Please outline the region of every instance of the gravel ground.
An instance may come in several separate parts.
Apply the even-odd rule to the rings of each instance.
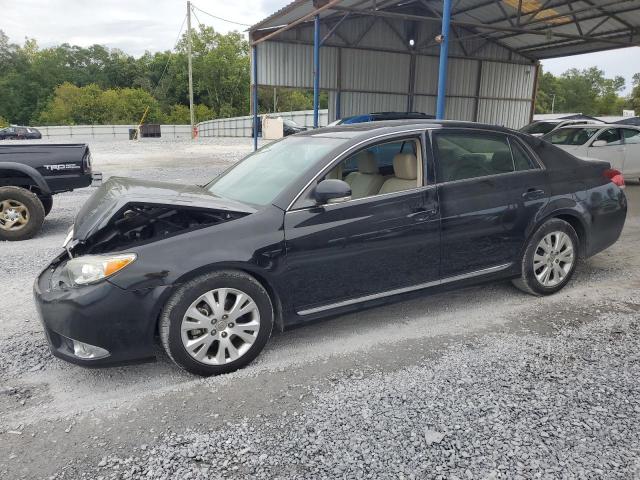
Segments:
[[[630,212],[622,239],[610,249],[580,264],[572,283],[559,294],[546,298],[530,298],[503,281],[421,298],[329,320],[275,335],[256,362],[240,372],[209,379],[194,378],[175,368],[160,351],[157,363],[100,370],[86,370],[56,360],[48,353],[31,298],[31,284],[39,271],[56,252],[77,211],[92,189],[59,195],[39,237],[20,243],[0,243],[0,288],[9,307],[0,311],[0,478],[106,479],[139,478],[640,478],[640,357],[637,350],[640,339],[640,186],[628,185]],[[92,142],[95,167],[106,174],[201,183],[252,149],[245,139],[205,140],[192,145],[189,141]]]

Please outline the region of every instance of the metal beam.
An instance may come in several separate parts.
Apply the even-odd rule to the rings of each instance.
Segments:
[[[573,19],[577,30],[580,35],[584,35],[584,33],[582,29],[573,7],[573,0],[568,0],[567,6],[571,11],[571,16]]]
[[[448,61],[448,52],[449,34],[451,19],[451,0],[443,0],[442,27],[441,31],[442,41],[440,48],[439,70],[438,81],[438,91],[436,111],[436,119],[444,119],[445,114],[446,98],[447,67]]]
[[[588,37],[592,40],[588,41],[577,39],[565,39],[554,42],[547,42],[528,46],[522,49],[522,51],[527,52],[537,50],[539,49],[552,48],[569,44],[575,44],[571,42],[579,41],[579,44],[584,44],[592,42],[612,43],[609,41],[605,42],[605,40],[611,40],[611,37],[600,38],[596,36],[592,37]],[[601,34],[604,35],[611,35],[617,37],[623,37],[629,34],[629,31],[625,29],[620,29],[622,30],[610,31]],[[626,42],[622,46],[630,47],[639,45],[639,42],[634,42],[630,43]]]
[[[572,13],[558,13],[547,17],[531,20],[524,25],[527,26],[546,22],[570,15]],[[606,1],[602,0],[602,4],[600,5],[600,9],[611,6],[617,6],[623,3],[628,3],[636,0],[614,0]],[[516,19],[521,16],[519,11],[518,13],[507,18],[496,18],[488,21],[485,23],[493,23],[501,21]],[[577,14],[585,12],[591,12],[595,8],[591,5],[587,7],[577,8],[573,10],[573,14],[577,15]],[[557,4],[551,5],[548,6],[548,10],[563,6],[568,2],[565,0]],[[597,18],[601,16],[601,13],[587,18],[581,18],[580,21],[582,21],[593,18]],[[634,5],[631,10],[639,9],[638,5]],[[548,28],[547,24],[544,28]],[[521,5],[521,0],[520,0],[519,5]]]
[[[338,22],[332,27],[322,39],[320,43],[321,45],[324,44],[327,39],[331,37],[332,34],[337,30],[344,20],[345,20],[352,14],[348,12],[340,18]]]
[[[314,17],[320,13],[335,6],[343,0],[331,0],[331,1],[298,19],[274,31],[258,39],[253,40],[250,45],[255,45],[270,39],[278,35],[283,32],[288,30],[299,24],[304,22]]]
[[[253,103],[253,137],[254,151],[257,150],[258,144],[258,81],[257,54],[257,50],[258,46],[254,44],[253,49]]]
[[[314,18],[314,58],[313,81],[313,127],[318,129],[319,121],[319,87],[320,65],[320,18],[318,14]]]
[[[337,6],[333,6],[332,9],[340,11],[351,12],[367,16],[392,18],[397,19],[440,23],[440,19],[435,17],[383,11],[359,10],[349,7]],[[473,22],[451,20],[450,25],[500,32],[507,32],[521,34],[528,34],[540,36],[547,36],[546,31],[524,29],[524,28],[500,26]],[[630,45],[626,42],[608,39],[590,37],[556,32],[554,36],[565,39],[574,40],[595,41],[608,43],[625,47]],[[493,40],[498,40],[498,38],[490,38]]]

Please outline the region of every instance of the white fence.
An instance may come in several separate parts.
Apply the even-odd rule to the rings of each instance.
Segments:
[[[253,116],[238,117],[210,120],[198,124],[198,132],[201,137],[252,137]],[[310,128],[313,128],[313,110],[307,110],[303,111],[281,112],[267,114],[268,116],[279,117],[292,120],[299,125]],[[326,126],[328,122],[328,109],[319,110],[319,126]],[[261,118],[265,115],[260,115]]]
[[[45,139],[70,138],[76,137],[100,139],[120,139],[125,140],[129,138],[129,129],[137,128],[137,125],[75,125],[71,126],[36,126]],[[210,120],[197,124],[198,135],[202,137],[252,137],[253,116],[238,117]],[[267,115],[293,120],[299,125],[309,128],[313,127],[313,110],[282,112]],[[190,138],[190,125],[161,125],[161,137],[166,138]],[[328,109],[319,110],[319,126],[326,126],[328,122]]]
[[[137,125],[75,125],[71,126],[40,126],[36,127],[42,134],[44,138],[54,138],[63,137],[67,138],[78,137],[99,139],[102,138],[107,139],[111,138],[124,139],[129,139],[129,129],[137,128]],[[161,133],[163,138],[186,138],[190,137],[190,125],[161,125]]]

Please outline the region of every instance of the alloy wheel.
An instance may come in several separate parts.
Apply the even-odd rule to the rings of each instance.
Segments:
[[[546,235],[540,240],[533,257],[533,268],[535,276],[539,283],[545,287],[553,287],[561,283],[571,271],[575,260],[574,247],[571,238],[565,233],[561,231],[554,231]]]
[[[256,340],[260,327],[260,314],[256,303],[249,295],[242,291],[230,288],[219,288],[207,292],[194,301],[189,307],[183,317],[181,328],[181,336],[183,345],[189,355],[199,362],[210,365],[223,365],[239,359],[247,352]]]
[[[22,229],[28,224],[30,217],[30,213],[27,207],[22,203],[16,200],[10,199],[6,199],[0,202],[0,229],[10,231],[14,231]]]

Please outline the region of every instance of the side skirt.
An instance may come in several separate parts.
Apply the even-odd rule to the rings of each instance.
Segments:
[[[499,272],[507,269],[511,267],[513,263],[508,263],[487,268],[438,280],[378,293],[334,303],[312,308],[299,311],[297,314],[302,316],[309,315],[374,300],[415,291],[425,289],[450,283],[475,277]]]

